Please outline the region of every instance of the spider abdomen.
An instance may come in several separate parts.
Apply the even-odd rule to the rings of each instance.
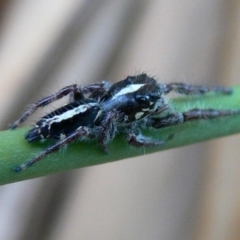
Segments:
[[[99,105],[95,100],[86,99],[81,101],[77,101],[68,104],[48,114],[41,118],[31,130],[29,130],[25,136],[28,142],[31,142],[39,140],[44,140],[48,138],[55,139],[60,139],[66,137],[81,126],[92,127],[101,115],[102,112]]]

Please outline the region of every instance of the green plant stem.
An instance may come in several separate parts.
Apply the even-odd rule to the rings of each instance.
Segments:
[[[135,148],[128,145],[122,135],[117,136],[109,145],[109,154],[104,154],[102,150],[96,141],[88,142],[76,142],[56,153],[51,154],[37,163],[33,166],[19,173],[13,172],[13,167],[20,165],[38,154],[51,144],[51,142],[28,144],[24,138],[25,132],[30,128],[20,128],[13,131],[9,130],[0,132],[0,184],[4,184],[34,178],[68,170],[119,160],[141,155],[194,143],[201,141],[232,134],[240,132],[240,114],[232,116],[209,120],[199,120],[186,123],[177,126],[165,128],[160,130],[153,129],[144,131],[145,135],[164,140],[171,136],[173,137],[161,146],[145,148]],[[228,109],[240,109],[240,86],[234,88],[234,92],[231,96],[210,94],[204,96],[190,97],[183,97],[171,100],[170,104],[178,111],[185,111],[194,107],[203,108]]]

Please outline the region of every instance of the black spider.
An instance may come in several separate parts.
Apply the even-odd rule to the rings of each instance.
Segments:
[[[211,91],[223,94],[232,94],[232,89],[223,87],[217,87],[195,86],[182,83],[178,83],[160,84],[154,79],[145,74],[141,74],[136,76],[129,76],[125,79],[114,84],[107,82],[101,82],[82,87],[76,84],[65,87],[56,93],[42,99],[29,107],[18,120],[13,123],[10,128],[13,129],[26,120],[28,116],[35,112],[37,108],[45,106],[67,95],[70,95],[70,102],[66,105],[48,114],[40,119],[31,130],[29,130],[25,136],[26,140],[30,142],[48,139],[57,139],[56,143],[45,150],[37,156],[23,164],[14,168],[15,173],[21,171],[48,155],[77,139],[83,140],[90,139],[96,139],[103,148],[107,153],[107,143],[113,139],[118,132],[124,132],[128,143],[137,147],[146,146],[154,146],[164,143],[161,141],[146,137],[141,134],[141,128],[146,127],[161,128],[179,124],[197,119],[213,118],[240,113],[236,110],[194,109],[183,113],[175,112],[167,103],[164,96],[171,91],[186,95],[195,94],[204,94]]]

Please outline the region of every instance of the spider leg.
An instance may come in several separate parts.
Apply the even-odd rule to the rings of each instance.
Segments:
[[[89,97],[97,100],[101,98],[101,96],[107,92],[111,85],[110,83],[106,81],[101,81],[103,82],[94,83],[84,87],[80,88],[81,91],[73,91],[70,93],[70,97],[69,101],[70,103],[75,101],[82,100],[84,97],[84,95],[89,95]]]
[[[61,148],[75,140],[82,137],[89,139],[93,137],[94,133],[92,132],[90,128],[82,126],[83,127],[78,128],[78,129],[68,136],[66,138],[62,139],[55,144],[49,147],[38,155],[25,163],[19,166],[16,166],[14,169],[15,172],[19,172],[31,166],[38,161],[50,154],[57,151]]]
[[[87,94],[97,92],[95,93],[100,92],[107,91],[110,85],[110,83],[104,81],[102,82],[88,85],[88,86],[81,88],[79,85],[75,84],[67,86],[63,88],[59,91],[49,96],[44,98],[33,104],[24,112],[20,118],[16,120],[13,124],[11,124],[9,128],[11,129],[15,129],[18,125],[22,123],[40,107],[43,107],[49,104],[70,94],[70,102],[74,102],[75,101],[84,99],[84,94]]]
[[[118,118],[118,114],[120,114],[115,110],[111,110],[113,111],[108,112],[103,120],[101,124],[101,128],[98,139],[99,144],[102,146],[105,153],[108,153],[108,150],[106,145],[109,141],[113,139],[116,134],[117,130],[117,124],[116,119]]]
[[[157,140],[151,139],[153,138],[147,137],[145,136],[140,133],[136,135],[137,134],[132,133],[128,133],[127,138],[127,142],[131,145],[132,145],[136,147],[143,147],[143,146],[147,147],[160,145],[164,144],[164,141]]]
[[[209,86],[195,85],[191,85],[183,83],[167,83],[169,84],[160,85],[160,88],[162,88],[164,93],[164,94],[168,94],[169,92],[174,91],[180,94],[190,95],[193,94],[204,94],[210,92],[212,92],[224,94],[230,94],[232,93],[232,89],[227,87],[217,86]]]
[[[101,93],[104,92],[104,93],[108,91],[111,86],[111,83],[106,81],[101,81],[103,82],[94,83],[82,88],[82,92],[85,94],[87,94],[94,93],[100,91]]]
[[[206,109],[202,109],[194,108],[194,109],[181,113],[171,113],[166,116],[157,118],[158,117],[153,117],[148,119],[146,125],[149,127],[160,128],[167,127],[180,124],[186,122],[201,119],[211,119],[238,114],[240,114],[240,110],[226,110]]]
[[[23,113],[21,117],[14,122],[9,128],[11,129],[15,129],[18,125],[22,123],[31,115],[40,107],[43,107],[73,92],[74,93],[78,95],[78,98],[84,98],[83,93],[80,86],[76,84],[74,84],[63,88],[59,91],[51,95],[40,100],[33,104]]]
[[[160,140],[156,140],[150,137],[145,137],[147,136],[142,135],[137,125],[133,126],[132,126],[128,129],[127,130],[127,140],[128,144],[132,145],[136,147],[144,147],[142,146],[148,147],[160,145],[164,144],[165,141]]]

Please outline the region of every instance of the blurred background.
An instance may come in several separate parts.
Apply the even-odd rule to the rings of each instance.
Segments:
[[[180,81],[199,84],[210,84],[234,85],[239,84],[240,68],[240,1],[174,0],[90,0],[44,0],[40,1],[22,0],[0,0],[0,126],[3,130],[24,111],[27,105],[58,90],[66,85],[77,83],[83,85],[106,79],[113,82],[123,79],[127,76],[145,72],[163,82]],[[12,184],[0,186],[0,240],[46,239],[53,240],[78,239],[91,240],[96,239],[113,240],[160,240],[183,240],[190,239],[203,240],[240,239],[240,173],[239,148],[240,136],[232,136],[154,154],[68,172]],[[40,116],[48,112],[48,108],[44,108],[27,121],[27,125],[33,124]],[[54,103],[49,109],[54,109]]]

